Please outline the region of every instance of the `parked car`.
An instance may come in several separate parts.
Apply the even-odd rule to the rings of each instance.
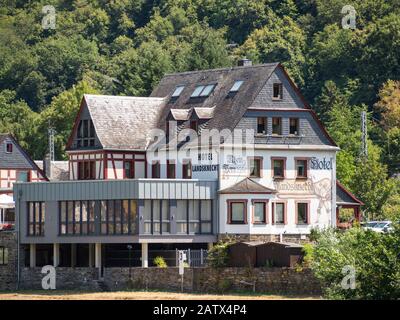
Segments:
[[[371,230],[375,232],[381,233],[385,233],[389,232],[393,230],[392,222],[390,221],[368,221],[370,222],[366,222],[363,226],[364,229]]]
[[[0,224],[0,231],[14,230],[12,229],[14,229],[14,225],[10,224]]]

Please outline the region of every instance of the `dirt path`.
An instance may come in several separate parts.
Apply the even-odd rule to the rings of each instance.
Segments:
[[[165,300],[230,300],[259,300],[304,299],[319,299],[319,297],[293,297],[274,295],[258,295],[254,294],[245,295],[239,294],[219,295],[197,294],[192,294],[168,292],[97,292],[86,293],[80,292],[63,291],[47,292],[40,291],[32,292],[5,293],[0,293],[0,300]]]

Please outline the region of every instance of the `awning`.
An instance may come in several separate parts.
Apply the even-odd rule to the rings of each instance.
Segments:
[[[0,208],[4,209],[5,208],[13,208],[15,207],[15,203],[12,196],[9,196],[5,194],[1,194],[0,197]]]

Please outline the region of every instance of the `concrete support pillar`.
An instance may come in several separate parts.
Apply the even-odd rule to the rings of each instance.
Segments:
[[[58,267],[59,266],[60,258],[60,250],[59,243],[54,243],[53,246],[53,265],[54,267]]]
[[[208,243],[208,250],[211,250],[212,249],[214,244],[211,242],[212,243]]]
[[[94,266],[93,255],[94,257],[93,250],[94,252],[93,248],[93,244],[89,244],[89,267],[93,267]]]
[[[32,268],[36,267],[36,244],[30,244],[30,267]]]
[[[142,256],[141,254],[142,266],[144,268],[148,268],[148,243],[142,243],[141,246],[141,250]]]
[[[71,244],[71,266],[73,269],[76,265],[77,252],[76,248],[77,250],[77,245],[75,244]]]
[[[101,256],[101,243],[96,243],[95,246],[95,267],[97,268],[101,268],[102,257]]]

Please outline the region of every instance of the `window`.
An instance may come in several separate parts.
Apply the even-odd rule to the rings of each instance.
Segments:
[[[206,97],[210,95],[213,91],[216,85],[217,84],[210,84],[208,85],[201,85],[196,87],[191,96],[191,98],[200,97]]]
[[[200,207],[200,217],[201,221],[200,228],[200,232],[203,234],[207,234],[212,233],[212,201],[210,200],[201,200]]]
[[[154,161],[152,164],[152,178],[160,178],[160,162],[158,161]]]
[[[256,224],[262,224],[267,223],[267,201],[265,200],[254,200],[253,203],[253,223]]]
[[[191,129],[197,133],[198,131],[198,122],[195,120],[191,120],[190,123],[190,129]]]
[[[260,134],[266,134],[267,132],[267,118],[263,117],[258,117],[257,120],[257,133]]]
[[[285,176],[285,158],[272,158],[272,164],[273,178],[284,178]]]
[[[175,179],[176,177],[176,166],[174,161],[172,160],[167,160],[167,178],[170,179]]]
[[[192,169],[191,160],[184,160],[182,166],[182,175],[183,179],[191,179],[192,177]]]
[[[250,177],[261,177],[262,163],[262,158],[249,158],[249,173]]]
[[[86,201],[59,201],[59,235],[92,235],[96,234],[109,235],[120,234],[124,235],[137,233],[137,204],[135,200],[108,200]]]
[[[171,98],[172,97],[175,98],[179,97],[183,90],[184,90],[185,86],[181,85],[182,86],[177,86],[172,94]]]
[[[27,203],[28,209],[28,228],[27,232],[28,236],[42,236],[44,235],[45,213],[45,206],[44,202],[29,202]]]
[[[281,100],[283,96],[283,87],[281,83],[274,83],[273,86],[273,99],[277,100]]]
[[[92,120],[84,119],[86,120],[80,120],[78,127],[77,136],[77,148],[84,147],[94,146],[95,142],[95,131],[94,126]]]
[[[17,182],[28,182],[29,180],[29,175],[28,171],[17,171]]]
[[[200,86],[197,86],[193,92],[191,96],[192,97],[199,97],[200,95],[200,94],[205,87],[204,85]]]
[[[8,265],[8,248],[2,247],[0,247],[0,265]]]
[[[230,93],[234,93],[238,91],[243,83],[245,81],[239,80],[237,81],[235,81],[235,82],[231,88],[230,91]]]
[[[124,162],[124,177],[128,179],[133,179],[135,177],[134,172],[134,161],[129,161],[129,160]]]
[[[215,88],[215,84],[210,84],[212,85],[207,85],[203,90],[200,95],[202,97],[206,97],[210,95],[214,89]]]
[[[307,203],[298,202],[296,205],[296,209],[297,213],[296,218],[296,224],[308,224],[309,222],[309,207],[308,209],[309,204],[306,202]]]
[[[299,178],[307,178],[307,173],[308,161],[305,159],[296,159],[296,177]]]
[[[188,203],[189,226],[189,233],[200,233],[200,204],[199,200],[189,200]]]
[[[289,133],[292,135],[298,135],[299,133],[299,119],[297,118],[290,118],[289,123]]]
[[[282,135],[282,119],[278,117],[274,117],[273,119],[272,117],[272,134],[277,135]]]
[[[79,161],[78,164],[78,180],[92,180],[96,179],[96,162],[94,161]]]
[[[245,200],[228,200],[228,224],[246,224],[247,222],[247,201]]]
[[[188,232],[187,212],[187,201],[183,200],[177,200],[176,217],[176,225],[177,233],[179,234],[183,234]]]
[[[272,217],[273,219],[273,223],[276,224],[286,224],[286,222],[285,203],[281,202],[275,202],[277,203],[273,203],[272,209],[273,209]]]
[[[5,146],[6,149],[6,153],[12,153],[13,151],[13,144],[11,143],[6,143]]]

